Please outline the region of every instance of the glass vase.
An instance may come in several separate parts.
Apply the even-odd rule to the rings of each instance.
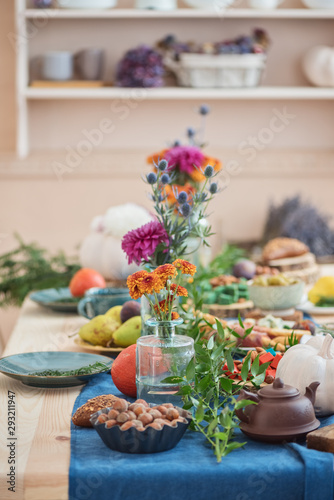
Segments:
[[[136,374],[137,398],[146,400],[147,402],[156,404],[169,403],[176,405],[182,405],[182,397],[176,395],[180,386],[176,384],[164,383],[161,381],[168,377],[173,376],[184,377],[187,366],[194,356],[194,340],[187,336],[175,334],[175,327],[183,322],[181,318],[173,321],[160,321],[152,318],[147,321],[149,327],[154,329],[154,335],[141,336],[137,341],[136,358]]]

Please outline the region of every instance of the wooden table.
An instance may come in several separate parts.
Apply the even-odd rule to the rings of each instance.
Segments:
[[[70,421],[74,402],[82,387],[48,390],[29,387],[19,382],[0,374],[0,499],[31,500],[66,500],[68,496],[68,475],[70,459]],[[27,299],[22,308],[21,314],[3,355],[5,356],[21,352],[63,350],[75,351],[79,350],[70,337],[86,320],[75,315],[56,313],[44,309]],[[8,391],[15,393],[16,424],[16,464],[16,483],[15,494],[8,490],[7,475],[10,471],[8,461],[9,456],[7,423]],[[334,317],[319,316],[315,319],[320,323],[333,321]]]

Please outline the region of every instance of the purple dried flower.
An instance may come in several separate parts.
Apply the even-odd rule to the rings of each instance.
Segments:
[[[116,78],[116,85],[123,87],[161,87],[163,84],[162,76],[164,72],[162,57],[160,54],[150,47],[145,45],[142,45],[134,49],[128,51],[118,64]]]

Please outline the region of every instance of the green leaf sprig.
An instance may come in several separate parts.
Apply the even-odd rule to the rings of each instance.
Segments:
[[[265,373],[268,363],[260,365],[258,356],[252,364],[250,354],[247,355],[241,372],[242,381],[237,382],[227,377],[227,371],[234,372],[233,356],[235,351],[235,343],[231,340],[230,335],[226,335],[220,322],[216,319],[217,334],[208,340],[200,340],[195,343],[196,362],[192,359],[187,368],[185,378],[175,377],[168,378],[164,381],[176,383],[182,385],[178,393],[182,395],[184,402],[184,408],[193,412],[193,418],[190,428],[202,434],[212,447],[218,462],[232,451],[243,446],[247,443],[235,440],[235,429],[239,427],[239,421],[235,414],[235,410],[256,403],[248,400],[237,400],[239,391],[249,382],[256,386],[260,385],[264,381]],[[226,363],[227,369],[223,369]],[[232,334],[239,335],[232,331]]]

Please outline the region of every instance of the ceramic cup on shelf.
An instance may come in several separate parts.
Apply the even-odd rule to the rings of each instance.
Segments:
[[[251,8],[268,10],[275,9],[284,1],[282,0],[247,0],[249,1],[249,5]]]
[[[175,0],[136,0],[135,3],[135,8],[140,9],[162,10],[172,10],[177,9],[177,1]]]
[[[102,80],[104,65],[104,52],[102,49],[92,48],[82,50],[75,54],[74,59],[76,69],[81,79],[86,80]]]
[[[73,54],[68,51],[52,51],[44,54],[42,58],[41,70],[42,76],[45,80],[64,81],[72,79],[73,73]]]

